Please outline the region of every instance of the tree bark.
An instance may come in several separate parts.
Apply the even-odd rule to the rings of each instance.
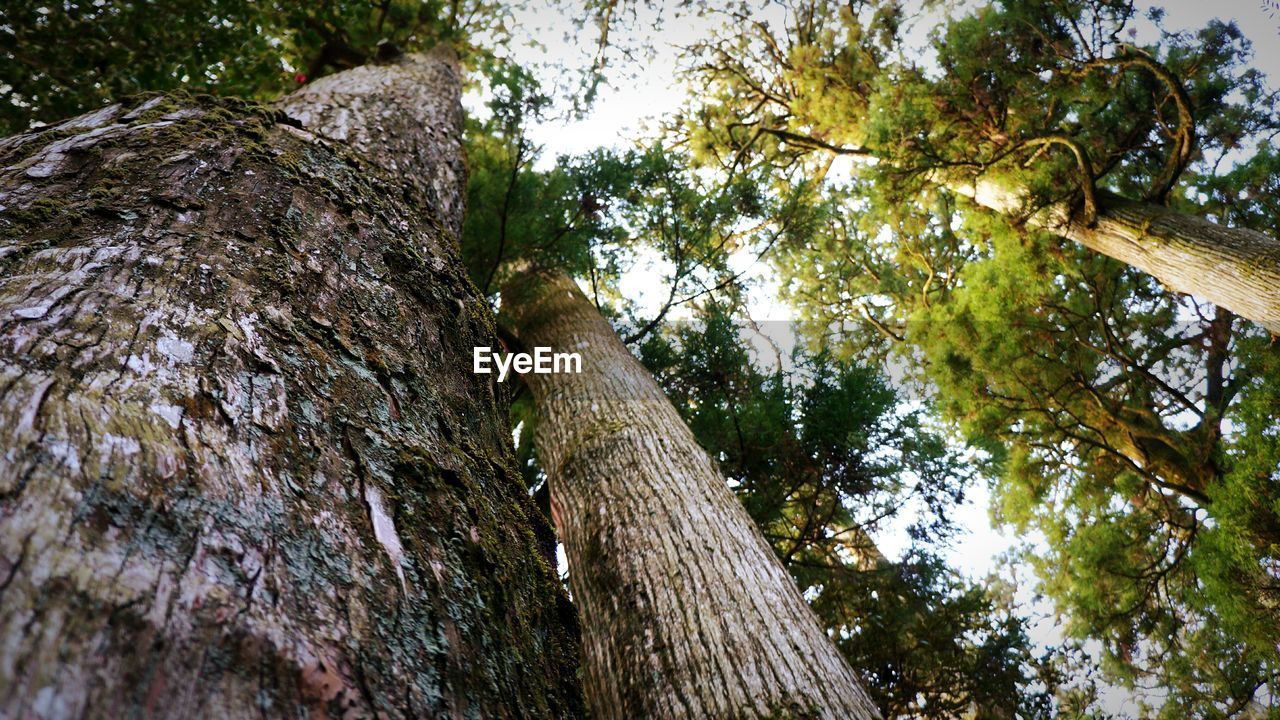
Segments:
[[[160,97],[112,107],[0,142],[0,529],[0,718],[226,717],[572,717],[582,714],[576,676],[577,622],[551,568],[552,535],[529,500],[511,461],[503,398],[470,372],[470,347],[494,342],[492,316],[461,268],[455,241],[463,199],[457,67],[446,52],[353,70],[315,83],[281,104],[306,127],[277,110],[222,100]]]
[[[536,450],[550,481],[553,519],[565,544],[573,595],[583,617],[584,667],[588,704],[597,718],[875,718],[879,715],[852,671],[821,628],[785,569],[653,378],[630,353],[591,303],[564,273],[525,271],[503,288],[503,311],[522,345],[582,354],[581,374],[525,374],[537,407]]]
[[[1172,291],[1194,295],[1256,322],[1280,336],[1280,241],[1251,229],[1226,227],[1197,216],[1176,212],[1166,207],[1100,194],[1096,216],[1092,222],[1062,202],[1038,210],[1028,217],[1028,222],[1152,275]],[[994,180],[981,178],[975,181],[942,183],[988,209],[1016,217],[1025,214],[1028,203],[1023,193],[1011,190]]]

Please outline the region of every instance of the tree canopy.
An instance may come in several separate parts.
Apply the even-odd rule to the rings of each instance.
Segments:
[[[1263,717],[1275,712],[1280,678],[1280,359],[1269,328],[1069,239],[1035,218],[1056,207],[1085,228],[1126,202],[1280,239],[1280,112],[1271,81],[1250,65],[1251,43],[1232,21],[1176,29],[1125,0],[1000,1],[957,8],[931,1],[681,3],[721,22],[685,49],[683,71],[692,89],[681,111],[644,139],[575,156],[553,157],[531,139],[530,128],[590,106],[611,45],[636,32],[634,4],[586,1],[572,11],[591,60],[572,97],[546,87],[503,48],[521,34],[510,4],[487,2],[278,3],[243,0],[32,3],[0,2],[0,126],[9,134],[138,92],[183,90],[266,100],[326,73],[442,42],[458,45],[484,109],[467,119],[468,209],[459,246],[474,285],[494,302],[505,275],[525,262],[557,267],[573,276],[652,372],[729,481],[887,717],[1107,717],[1100,687],[1136,690],[1150,717]],[[1026,541],[1010,564],[1033,571],[1035,591],[1062,622],[1063,638],[1035,642],[1011,574],[971,579],[945,562],[955,512],[980,482],[991,488],[993,520]],[[735,259],[745,254],[763,263],[800,319],[796,349],[767,358],[752,348],[747,299],[759,291]],[[512,393],[516,449],[531,493],[545,501],[545,481],[529,439],[538,419],[518,386]],[[636,303],[620,281],[655,261],[659,303]],[[907,528],[907,550],[888,558],[874,540],[894,521]],[[1017,202],[997,210],[975,198],[980,181],[1010,189]]]
[[[1136,8],[1124,2],[1060,2],[1039,4],[999,3],[951,18],[930,33],[927,64],[905,56],[901,7],[803,3],[792,9],[785,29],[759,24],[699,46],[697,71],[714,95],[687,120],[687,137],[702,161],[732,172],[766,163],[824,181],[812,241],[788,247],[776,260],[790,296],[810,321],[814,343],[854,357],[890,358],[924,381],[939,411],[985,456],[996,487],[995,518],[1045,541],[1027,554],[1073,636],[1101,641],[1105,671],[1114,682],[1168,690],[1164,716],[1233,714],[1274,693],[1276,674],[1276,479],[1280,456],[1260,439],[1272,435],[1278,408],[1271,393],[1274,350],[1266,332],[1226,310],[1165,288],[1152,277],[1025,223],[1038,206],[1067,202],[1088,216],[1111,196],[1139,198],[1217,222],[1277,235],[1274,195],[1275,94],[1249,62],[1250,45],[1235,25],[1217,21],[1200,31],[1164,32],[1153,46],[1133,45]],[[1027,189],[1027,204],[1019,214],[994,213],[970,201],[963,187],[980,174]],[[855,157],[844,175],[832,173],[832,159]]]

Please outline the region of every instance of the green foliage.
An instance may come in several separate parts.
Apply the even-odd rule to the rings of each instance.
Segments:
[[[698,323],[669,327],[647,339],[640,353],[703,445],[709,451],[852,664],[869,683],[886,717],[959,718],[976,709],[982,716],[1035,717],[1047,714],[1048,696],[1031,686],[1038,667],[1020,619],[1008,610],[1009,599],[985,592],[948,569],[931,549],[949,536],[949,513],[962,499],[969,472],[940,436],[924,427],[922,412],[906,410],[882,376],[867,366],[796,352],[793,371],[763,370],[753,361],[737,324],[722,305],[705,305]],[[916,544],[903,560],[893,563],[880,554],[869,534],[909,508],[922,510],[910,530]]]
[[[469,56],[487,56],[486,52],[469,44],[472,37],[482,33],[496,43],[504,40],[510,5],[476,0],[446,3],[441,0],[327,0],[315,4],[271,0],[73,0],[45,3],[28,0],[0,0],[0,136],[23,130],[35,122],[53,122],[131,94],[179,89],[266,100],[330,71],[358,65],[377,57],[379,43],[388,43],[404,51],[422,50],[442,41],[454,42]]]
[[[999,2],[942,22],[924,53],[906,51],[900,33],[914,10],[896,2],[796,1],[781,26],[761,24],[734,8],[725,33],[691,51],[705,88],[675,140],[542,163],[527,128],[550,112],[552,99],[527,70],[500,60],[491,49],[509,36],[510,4],[405,0],[305,3],[242,0],[0,1],[0,134],[61,118],[139,91],[179,89],[269,99],[315,77],[376,58],[381,42],[412,52],[443,40],[459,45],[488,97],[488,112],[468,121],[470,181],[463,253],[474,282],[493,297],[512,264],[531,262],[559,266],[588,283],[597,302],[643,353],[703,443],[711,450],[856,667],[866,669],[886,712],[955,718],[971,708],[1029,716],[1046,712],[1047,692],[1061,715],[1093,713],[1096,689],[1068,681],[1090,662],[1081,645],[1098,643],[1106,681],[1168,691],[1162,718],[1260,715],[1280,694],[1280,519],[1280,360],[1269,338],[1224,311],[1169,293],[1148,277],[976,208],[930,181],[959,185],[981,174],[1030,188],[1030,206],[1059,201],[1085,211],[1090,190],[1159,202],[1227,224],[1280,234],[1280,158],[1271,141],[1280,126],[1275,95],[1248,63],[1250,48],[1237,27],[1216,21],[1198,32],[1167,32],[1151,46],[1130,45],[1135,8],[1122,0]],[[995,478],[996,519],[1045,542],[1027,554],[1077,646],[1050,663],[1033,660],[1006,589],[980,590],[948,571],[925,545],[945,538],[968,476],[920,411],[905,413],[883,379],[855,360],[900,362]],[[753,365],[727,310],[742,294],[730,258],[742,250],[773,259],[791,301],[805,314],[818,355],[799,355],[794,374],[766,372]],[[867,535],[908,501],[928,509],[912,530],[918,547],[896,564],[877,557]],[[656,260],[668,295],[658,308],[639,308],[617,289],[623,272]],[[527,439],[537,419],[517,401],[521,464],[532,486],[540,476]],[[600,21],[602,63],[611,21],[631,5],[589,0],[581,18]],[[673,308],[696,302],[704,304],[700,326],[675,330],[667,321]],[[1027,690],[1034,671],[1045,693]]]
[[[924,543],[942,541],[951,530],[948,511],[962,500],[967,473],[940,436],[924,429],[919,411],[898,418],[898,397],[875,371],[822,356],[797,358],[804,369],[796,375],[762,373],[751,361],[725,308],[738,294],[725,256],[743,244],[763,250],[809,234],[816,218],[804,183],[780,196],[763,193],[764,179],[747,171],[715,185],[689,172],[683,158],[662,147],[561,159],[549,170],[536,170],[537,152],[525,137],[526,125],[545,105],[528,74],[500,71],[489,78],[494,91],[487,116],[470,127],[471,196],[462,246],[474,279],[488,294],[498,291],[505,265],[525,261],[556,265],[586,280],[651,366],[705,448],[715,456],[746,507],[778,551],[853,664],[871,681],[886,713],[924,717],[956,717],[975,707],[1031,716],[1047,712],[1047,698],[1031,687],[1033,674],[1043,670],[1006,598],[994,598],[945,567]],[[654,254],[668,263],[666,304],[647,322],[612,285],[640,253]],[[868,533],[902,512],[908,503],[926,510],[909,530],[921,546],[900,563],[889,563],[871,546]],[[519,459],[530,487],[544,504],[546,487],[530,442],[537,420],[527,399],[519,398],[513,408]],[[710,297],[704,324],[678,329],[664,319],[672,306]]]
[[[204,91],[229,90],[230,94],[253,95],[278,91],[294,81],[280,62],[292,52],[270,29],[275,23],[268,5],[247,0],[219,0],[215,2],[87,2],[47,3],[7,0],[0,4],[0,35],[3,39],[0,66],[0,134],[7,135],[26,128],[33,121],[52,122],[127,95],[150,90],[166,90],[182,86]]]
[[[1243,342],[1240,352],[1242,372],[1250,384],[1231,416],[1234,429],[1232,441],[1226,446],[1226,471],[1220,484],[1213,491],[1214,515],[1220,520],[1203,535],[1204,553],[1196,559],[1196,569],[1204,585],[1204,593],[1220,615],[1222,624],[1239,637],[1246,657],[1252,662],[1276,663],[1268,648],[1280,634],[1280,503],[1280,494],[1272,489],[1280,468],[1280,354],[1270,342],[1255,338]]]
[[[527,261],[569,264],[578,272],[590,264],[586,252],[591,243],[610,234],[600,223],[603,206],[594,201],[595,193],[611,192],[617,179],[588,163],[564,163],[547,172],[536,172],[533,167],[541,152],[526,138],[527,126],[539,118],[550,102],[529,72],[511,64],[487,63],[481,68],[489,90],[488,118],[468,118],[466,135],[469,172],[468,207],[461,244],[465,263],[478,287],[486,294],[496,294],[503,263]]]
[[[740,250],[763,256],[784,237],[794,235],[809,216],[804,187],[765,195],[761,175],[746,173],[727,179],[697,174],[683,153],[659,142],[627,149],[598,150],[579,157],[560,157],[547,169],[540,168],[541,150],[528,139],[529,126],[548,108],[548,98],[528,71],[494,62],[483,66],[490,95],[486,114],[468,123],[469,202],[462,240],[463,256],[475,282],[487,294],[496,295],[507,272],[525,262],[559,268],[587,282],[593,299],[607,314],[619,316],[627,341],[636,341],[654,330],[674,308],[716,294],[733,294],[738,278],[729,261]],[[656,309],[641,308],[618,292],[617,282],[624,272],[648,264],[658,266],[665,297]]]
[[[1199,32],[1166,32],[1154,46],[1127,43],[1136,12],[1129,2],[1059,0],[1047,3],[995,3],[940,23],[923,62],[908,54],[887,19],[899,5],[801,2],[783,30],[763,28],[703,45],[699,73],[712,87],[685,130],[702,159],[728,172],[770,166],[775,177],[816,181],[809,232],[774,255],[788,294],[808,319],[813,342],[847,357],[875,358],[902,364],[968,442],[985,452],[985,470],[996,477],[997,519],[1045,541],[1026,558],[1038,568],[1042,590],[1064,615],[1071,637],[1099,641],[1107,680],[1168,692],[1168,703],[1147,713],[1171,718],[1262,711],[1277,695],[1280,670],[1275,597],[1280,450],[1272,440],[1277,417],[1274,349],[1257,329],[1222,310],[1170,293],[1149,277],[1021,225],[1019,217],[995,218],[947,191],[981,175],[1031,190],[1028,207],[1060,201],[1082,210],[1114,193],[1274,234],[1280,229],[1274,189],[1278,160],[1268,140],[1280,126],[1275,96],[1248,63],[1250,48],[1236,26],[1216,21]],[[832,170],[832,159],[852,155],[850,178]]]
[[[846,203],[841,222],[819,225],[829,235],[786,253],[791,294],[827,343],[839,342],[846,352],[891,358],[927,384],[937,406],[971,444],[987,452],[986,470],[996,477],[994,516],[1025,535],[1043,536],[1045,545],[1024,557],[1037,569],[1043,591],[1066,615],[1065,629],[1074,638],[1099,640],[1107,679],[1132,686],[1165,688],[1172,694],[1160,717],[1208,716],[1271,691],[1280,662],[1276,655],[1275,573],[1280,447],[1274,442],[1278,380],[1274,347],[1226,313],[1172,296],[1142,274],[1041,233],[1032,233],[974,212],[942,222],[924,219],[924,208],[880,203],[874,202],[852,213]],[[852,313],[859,301],[878,315],[879,330],[844,325],[835,335],[827,331],[840,313]],[[830,259],[835,250],[860,256],[861,271]],[[1225,664],[1209,653],[1227,650],[1242,661]]]

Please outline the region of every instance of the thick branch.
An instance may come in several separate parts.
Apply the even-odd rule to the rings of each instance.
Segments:
[[[1176,212],[1156,204],[1130,201],[1114,195],[1101,194],[1096,221],[1092,226],[1061,202],[1039,209],[1028,218],[1028,223],[1067,238],[1154,276],[1172,291],[1187,293],[1209,301],[1262,325],[1273,333],[1280,334],[1280,241],[1252,229],[1224,227],[1198,216]],[[956,180],[936,175],[931,179],[991,210],[1014,217],[1024,214],[1030,203],[1019,189],[1011,189],[992,179]]]

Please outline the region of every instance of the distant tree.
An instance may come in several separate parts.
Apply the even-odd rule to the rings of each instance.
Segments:
[[[1130,1],[996,3],[950,21],[933,34],[931,66],[898,57],[900,28],[911,19],[901,3],[805,1],[786,6],[787,27],[778,29],[744,14],[724,38],[696,45],[698,72],[711,89],[689,120],[692,145],[729,172],[763,158],[783,163],[805,155],[875,159],[875,174],[906,196],[937,186],[1021,224],[1043,228],[1150,274],[1174,291],[1189,293],[1280,333],[1280,231],[1275,221],[1232,211],[1222,214],[1197,200],[1199,189],[1211,195],[1215,170],[1233,154],[1265,142],[1279,128],[1275,97],[1257,71],[1245,69],[1249,46],[1234,26],[1216,22],[1199,34],[1168,34],[1158,47],[1142,48],[1121,40],[1136,13]],[[1252,192],[1265,196],[1268,174]],[[1252,162],[1274,163],[1268,151]]]
[[[1050,709],[1047,689],[1034,689],[1040,667],[1020,620],[1005,604],[1009,599],[964,580],[935,554],[955,531],[949,519],[973,474],[940,436],[925,429],[923,411],[902,411],[901,398],[874,369],[796,350],[788,360],[794,369],[760,369],[743,341],[743,332],[752,332],[723,304],[707,304],[696,322],[674,326],[644,342],[642,357],[657,373],[667,393],[719,466],[852,664],[862,669],[884,717],[957,718],[1045,717]],[[926,510],[909,528],[914,545],[901,561],[891,561],[878,550],[871,536],[915,507]]]
[[[570,349],[582,355],[582,373],[524,375],[538,419],[533,441],[550,490],[550,514],[561,536],[570,566],[569,584],[583,617],[585,690],[595,717],[876,718],[880,716],[856,675],[816,620],[783,566],[725,482],[710,455],[699,444],[647,369],[633,356],[598,309],[564,271],[531,269],[516,273],[504,282],[502,319],[521,346]]]
[[[918,428],[919,417],[893,422],[894,396],[873,372],[813,361],[819,381],[808,387],[800,376],[762,374],[747,362],[723,303],[739,297],[743,289],[726,262],[729,251],[746,248],[766,254],[813,220],[801,192],[771,196],[768,177],[743,175],[728,185],[699,181],[679,154],[662,147],[561,159],[547,171],[533,171],[539,150],[523,137],[522,124],[545,103],[528,74],[504,74],[493,81],[496,92],[486,120],[471,127],[472,205],[463,242],[476,283],[494,291],[523,259],[560,267],[583,279],[589,297],[657,374],[665,390],[803,589],[825,588],[812,605],[852,666],[858,668],[885,716],[961,717],[976,707],[986,712],[1042,712],[1046,701],[1030,688],[1042,666],[1031,656],[1019,624],[997,598],[961,581],[927,550],[947,535],[946,515],[968,476],[936,437]],[[879,557],[869,539],[876,517],[925,496],[934,521],[915,527],[921,547],[901,564],[848,558],[859,547]],[[513,410],[519,436],[518,453],[529,484],[550,515],[558,500],[540,459],[557,445],[537,442],[543,417],[529,393],[521,391]],[[666,261],[656,309],[643,312],[618,292],[617,279],[640,256],[653,253]],[[670,320],[672,310],[693,306],[717,308],[702,332],[686,332]],[[595,564],[576,561],[577,548],[568,547],[571,582],[599,583]],[[809,418],[805,437],[796,436],[793,412]],[[740,434],[730,427],[734,408],[743,412]],[[520,323],[507,321],[515,336]]]
[[[8,90],[14,127],[33,129],[4,142],[9,187],[0,221],[15,233],[0,310],[9,381],[1,394],[7,484],[3,546],[10,565],[0,632],[10,653],[0,665],[0,705],[16,716],[333,714],[570,717],[580,714],[574,623],[549,580],[544,529],[509,474],[495,388],[470,375],[469,348],[491,343],[492,321],[457,263],[465,176],[458,58],[473,21],[506,16],[501,5],[380,4],[230,5],[225,19],[207,4],[155,3],[6,9],[4,31],[26,55]],[[594,716],[875,718],[876,709],[784,570],[655,383],[563,271],[512,273],[500,243],[483,285],[499,270],[509,337],[583,351],[586,372],[535,388],[548,463],[575,573],[574,594],[585,615],[588,701]],[[65,107],[91,108],[119,91],[188,87],[266,97],[280,84],[273,65],[300,67],[297,91],[270,107],[179,96],[108,105],[71,121],[38,125]],[[59,66],[55,49],[83,29],[94,78],[82,87]],[[215,58],[260,35],[265,59],[236,74]],[[659,151],[637,157],[651,188],[670,187],[679,174]],[[146,40],[171,8],[175,43],[151,54]],[[603,196],[574,196],[578,220],[599,216]],[[593,432],[594,455],[562,441]],[[614,397],[614,376],[629,376],[634,396]],[[601,513],[591,498],[627,488]],[[677,265],[691,279],[710,254]],[[681,212],[700,204],[692,187],[679,197]],[[187,695],[161,705],[171,683]]]
[[[860,5],[852,12],[822,2],[796,7],[783,34],[761,24],[702,48],[700,71],[712,80],[712,99],[690,111],[688,138],[703,158],[730,173],[772,167],[776,175],[816,181],[809,233],[774,254],[790,297],[808,316],[815,342],[843,353],[886,358],[925,382],[937,405],[990,460],[1002,521],[1044,535],[1049,552],[1037,560],[1045,591],[1066,614],[1069,634],[1103,640],[1105,668],[1114,680],[1169,692],[1164,717],[1256,712],[1276,697],[1280,628],[1276,621],[1280,449],[1271,440],[1277,419],[1275,353],[1265,331],[1235,316],[1232,301],[1177,284],[1191,299],[1162,286],[1129,256],[1107,257],[1077,234],[1119,208],[1206,229],[1205,243],[1221,236],[1208,225],[1277,234],[1276,155],[1267,142],[1280,121],[1262,76],[1247,67],[1248,45],[1232,25],[1215,23],[1200,33],[1168,34],[1159,47],[1139,48],[1120,42],[1134,13],[1127,3],[998,4],[949,21],[934,33],[930,66],[898,57],[905,14],[897,5]],[[972,201],[973,186],[989,182],[1017,191],[1019,210]],[[1242,281],[1277,264],[1271,254],[1247,262],[1211,261]],[[831,162],[841,155],[877,158],[875,165],[855,160],[848,176]],[[1068,209],[1069,226],[1045,221]],[[1269,311],[1250,316],[1271,328]]]
[[[501,72],[490,78],[495,90],[487,120],[472,124],[470,137],[477,171],[470,189],[475,206],[464,228],[464,247],[476,283],[500,297],[500,322],[511,350],[543,346],[582,353],[582,375],[525,375],[526,397],[517,410],[524,449],[536,449],[538,463],[528,466],[563,540],[574,598],[583,613],[586,690],[593,712],[605,717],[876,717],[876,710],[844,657],[822,631],[793,582],[650,374],[631,354],[606,316],[628,306],[617,290],[618,275],[640,253],[655,253],[670,262],[664,301],[653,317],[632,316],[622,326],[632,340],[650,336],[673,308],[732,286],[726,251],[766,230],[735,232],[735,223],[761,223],[764,208],[754,207],[747,180],[724,187],[700,183],[678,156],[660,145],[624,152],[597,152],[581,158],[563,158],[548,172],[532,170],[540,150],[525,139],[525,125],[544,103],[531,77],[522,72]],[[586,283],[587,294],[572,280],[575,275]]]

